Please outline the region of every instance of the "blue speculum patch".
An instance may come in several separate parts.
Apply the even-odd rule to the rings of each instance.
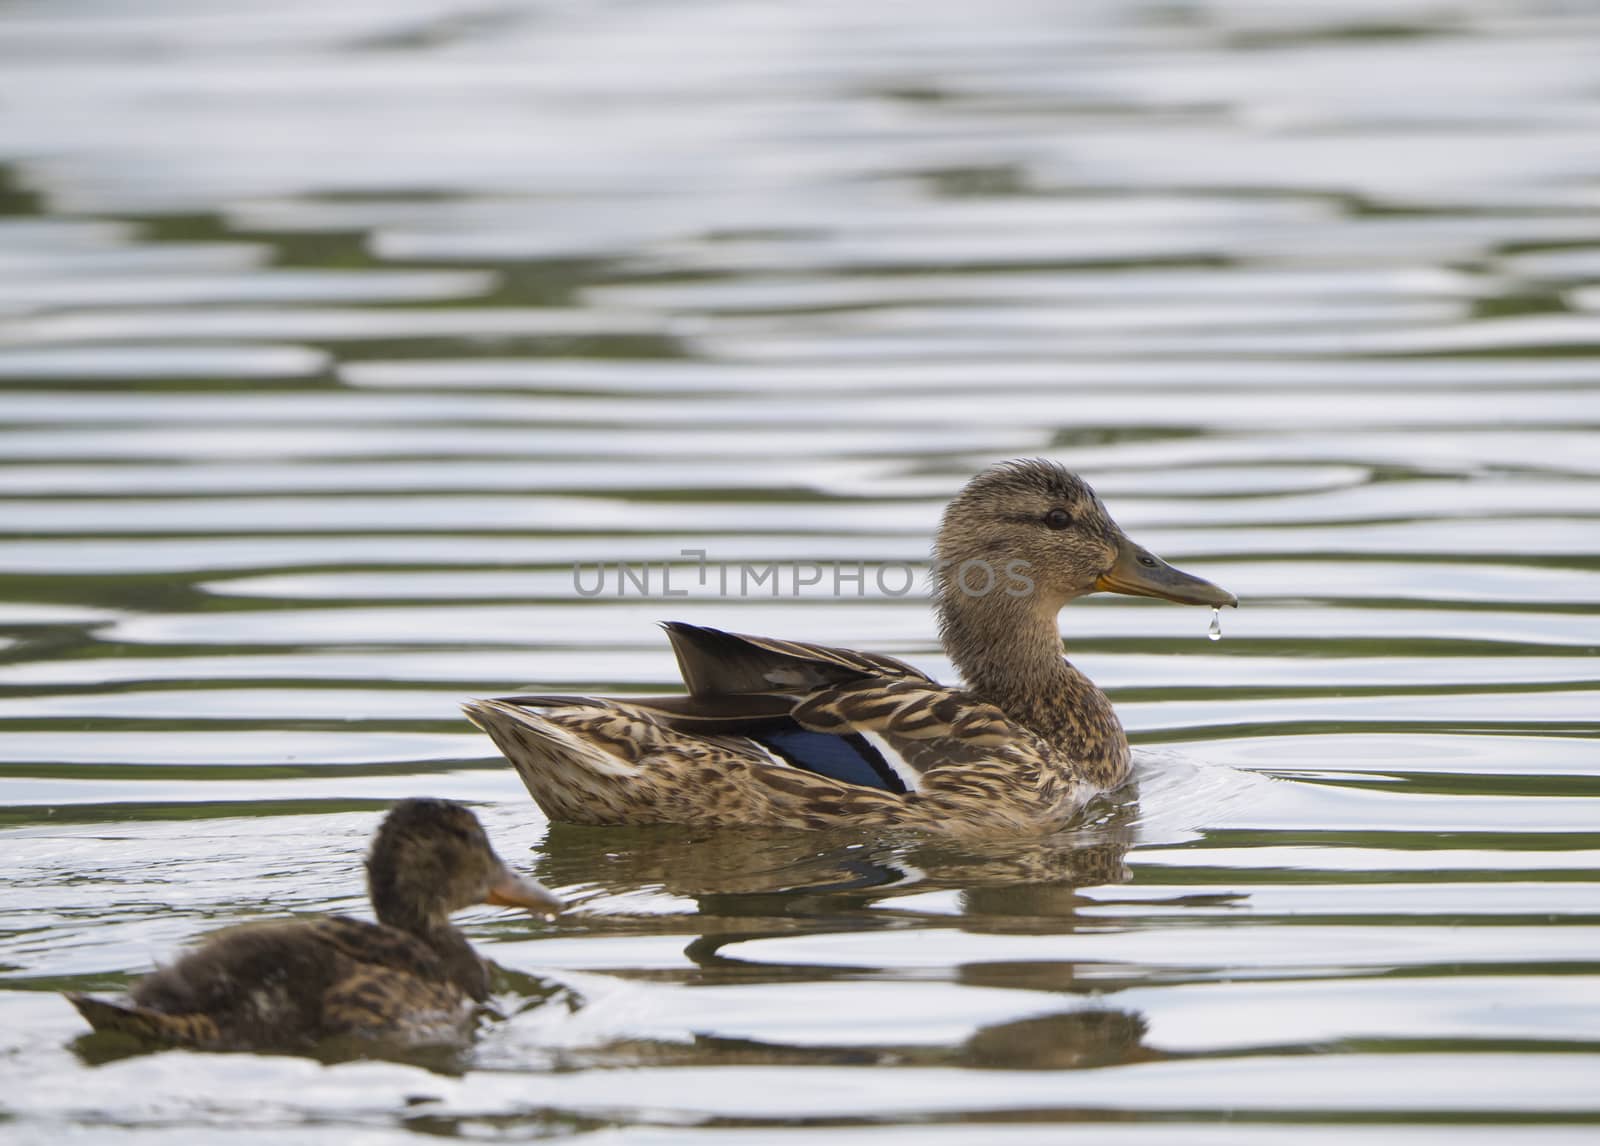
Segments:
[[[874,746],[858,733],[840,735],[801,729],[786,729],[762,733],[751,737],[796,767],[845,782],[897,793],[907,792],[906,786]]]

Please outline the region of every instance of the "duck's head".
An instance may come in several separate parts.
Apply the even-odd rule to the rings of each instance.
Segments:
[[[1236,597],[1218,586],[1173,567],[1124,535],[1087,483],[1059,465],[1038,458],[998,464],[973,477],[947,508],[936,541],[939,598],[947,609],[957,607],[960,597],[976,601],[994,595],[1031,600],[1052,615],[1072,599],[1098,590],[1163,598],[1174,602],[1216,607],[1237,605]]]
[[[408,799],[397,804],[386,817],[375,836],[366,863],[370,896],[376,915],[384,923],[414,931],[432,930],[445,925],[451,912],[479,903],[516,907],[547,915],[562,911],[563,901],[539,884],[510,870],[497,856],[474,813],[459,804],[439,799]]]

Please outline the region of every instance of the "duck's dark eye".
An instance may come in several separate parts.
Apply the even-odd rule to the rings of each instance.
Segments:
[[[1057,507],[1049,510],[1043,519],[1048,528],[1055,530],[1067,529],[1072,523],[1071,515],[1063,508]]]

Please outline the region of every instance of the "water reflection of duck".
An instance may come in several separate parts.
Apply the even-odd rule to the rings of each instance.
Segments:
[[[589,1049],[574,1058],[589,1066],[759,1066],[882,1065],[1010,1070],[1076,1070],[1159,1060],[1170,1056],[1143,1044],[1149,1025],[1140,1013],[1092,1004],[1067,1011],[984,1026],[955,1046],[878,1043],[793,1045],[748,1038],[697,1034],[689,1042],[641,1039],[620,1040]]]
[[[1170,566],[1125,537],[1086,482],[1053,463],[1033,459],[995,466],[973,478],[947,508],[937,537],[936,604],[945,649],[969,683],[967,689],[946,688],[897,658],[675,623],[666,626],[688,689],[688,696],[618,699],[529,695],[471,702],[466,712],[497,743],[551,819],[587,824],[765,824],[807,828],[900,826],[965,835],[1053,832],[1066,825],[1088,799],[1123,782],[1130,766],[1128,741],[1106,695],[1063,657],[1055,615],[1070,600],[1098,589],[1216,607],[1238,603],[1231,593]]]
[[[391,810],[376,833],[367,861],[369,891],[378,924],[335,915],[311,921],[246,925],[222,932],[174,963],[137,982],[126,1005],[75,993],[67,996],[97,1031],[117,1031],[152,1041],[214,1049],[299,1049],[335,1035],[409,1043],[456,1042],[468,1031],[474,1003],[486,1000],[489,981],[486,965],[448,918],[451,912],[479,902],[553,913],[562,909],[561,901],[541,886],[510,871],[496,855],[475,815],[459,804],[419,798],[402,802]]]
[[[767,896],[803,893],[805,902],[883,901],[933,890],[960,890],[965,897],[1010,895],[1012,902],[984,899],[999,914],[1068,915],[1079,903],[1076,888],[1119,884],[1130,878],[1124,858],[1135,837],[1138,808],[1129,785],[1097,826],[1038,839],[951,839],[907,831],[878,833],[868,842],[851,829],[808,830],[759,826],[723,827],[656,825],[620,828],[552,823],[541,847],[536,871],[540,880],[626,900],[645,889],[698,900],[700,915],[762,911]]]

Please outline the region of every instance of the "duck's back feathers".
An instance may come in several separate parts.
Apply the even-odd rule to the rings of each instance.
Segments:
[[[994,706],[962,690],[943,687],[903,661],[815,645],[742,636],[696,626],[669,625],[690,694],[655,698],[517,696],[469,703],[468,716],[494,739],[548,815],[559,821],[595,824],[650,823],[765,824],[816,827],[833,823],[931,825],[951,820],[951,800],[980,804],[983,793],[1033,783],[1044,744]],[[1013,812],[993,806],[968,810],[982,820],[1001,817],[1015,827]]]
[[[463,972],[420,940],[398,929],[335,915],[312,921],[240,926],[218,934],[202,946],[138,982],[127,1005],[75,994],[68,997],[96,1030],[114,1030],[149,1040],[211,1049],[300,1048],[334,1035],[432,1037],[442,1025],[461,1025],[470,999],[483,997],[487,982],[480,962]]]

